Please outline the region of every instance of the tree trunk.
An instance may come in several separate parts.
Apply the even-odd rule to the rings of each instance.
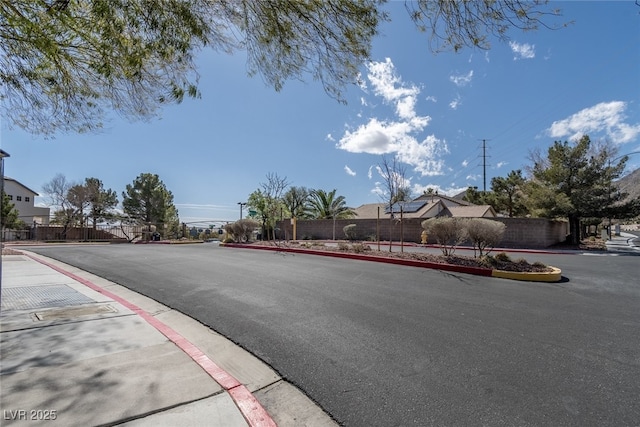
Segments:
[[[576,215],[568,215],[569,223],[569,230],[570,234],[568,238],[568,243],[572,245],[577,245],[580,243],[581,237],[580,221],[580,217]]]

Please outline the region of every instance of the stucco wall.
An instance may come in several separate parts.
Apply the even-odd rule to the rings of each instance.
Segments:
[[[506,224],[505,236],[499,246],[518,248],[544,248],[564,241],[567,233],[567,223],[562,221],[555,221],[539,218],[492,218]],[[388,219],[378,221],[374,219],[335,220],[335,239],[340,240],[346,239],[343,230],[346,225],[355,224],[358,240],[370,240],[375,241],[378,234],[383,241],[388,241],[391,235],[391,240],[400,241],[402,233],[406,242],[420,243],[422,230],[421,223],[424,219],[404,219],[401,224],[400,221],[394,221],[390,224]],[[333,239],[334,233],[334,220],[298,220],[296,228],[296,240],[317,239]],[[280,239],[293,239],[293,227],[289,219],[278,223]],[[436,243],[430,235],[427,243]]]
[[[34,221],[40,224],[47,225],[49,222],[50,208],[38,207],[34,206],[35,198],[37,194],[29,190],[15,181],[8,179],[4,179],[4,189],[5,193],[12,196],[11,204],[12,202],[19,214],[19,218],[28,225],[32,224]],[[21,200],[17,200],[19,196]]]

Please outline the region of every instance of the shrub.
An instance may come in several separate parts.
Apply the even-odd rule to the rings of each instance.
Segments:
[[[495,255],[495,259],[501,262],[511,262],[511,258],[505,252],[501,252]]]
[[[476,247],[479,251],[479,256],[482,257],[486,248],[489,248],[488,253],[502,240],[506,226],[505,224],[497,221],[479,218],[473,218],[465,221],[468,238],[470,239],[474,249],[474,257],[476,254]]]
[[[250,219],[242,219],[232,223],[225,225],[225,229],[227,232],[235,242],[245,242],[250,240],[253,233],[259,227],[259,223],[257,221]]]
[[[354,252],[359,253],[365,252],[367,251],[371,251],[371,247],[369,245],[361,243],[354,243],[351,247]]]
[[[343,242],[338,242],[338,249],[342,251],[348,251],[349,249],[349,245],[347,243]]]
[[[343,231],[347,239],[352,241],[356,240],[356,224],[350,224],[343,227]]]
[[[300,246],[308,249],[311,248],[311,249],[315,247],[323,247],[326,245],[322,242],[310,241],[308,242],[306,242],[300,243]]]
[[[445,217],[441,217],[437,218],[431,218],[426,220],[421,223],[422,228],[426,230],[429,234],[433,236],[440,247],[444,256],[452,255],[455,251],[455,246],[463,242],[467,236],[464,221],[455,218]]]
[[[489,255],[485,255],[479,258],[479,260],[480,264],[484,267],[491,268],[496,267],[498,263],[494,256],[493,257]]]

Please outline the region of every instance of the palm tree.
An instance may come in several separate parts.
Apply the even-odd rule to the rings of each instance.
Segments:
[[[309,201],[312,218],[317,219],[343,219],[352,218],[355,214],[353,210],[346,206],[345,197],[343,196],[335,196],[337,190],[335,189],[327,193],[325,190],[312,190],[309,196],[311,196]]]
[[[327,193],[325,190],[312,190],[310,194],[310,198],[309,202],[312,218],[317,219],[334,219],[333,234],[333,240],[335,240],[335,219],[345,219],[354,217],[355,213],[351,208],[347,207],[344,196],[335,196],[337,190],[335,189]]]

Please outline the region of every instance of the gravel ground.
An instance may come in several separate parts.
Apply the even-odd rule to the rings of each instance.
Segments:
[[[547,266],[540,263],[536,263],[532,264],[521,258],[513,260],[505,254],[494,254],[480,258],[452,255],[447,256],[422,253],[408,252],[393,252],[373,250],[367,243],[353,243],[339,242],[336,246],[330,245],[326,245],[322,242],[253,242],[252,245],[260,245],[280,247],[308,249],[318,251],[326,251],[356,253],[371,256],[387,258],[398,258],[435,263],[494,269],[506,271],[523,272],[549,272],[553,270]]]

